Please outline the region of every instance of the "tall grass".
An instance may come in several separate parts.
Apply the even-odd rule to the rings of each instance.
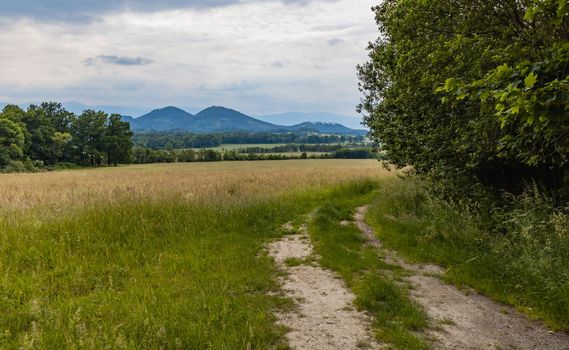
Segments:
[[[280,164],[268,164],[269,168],[224,168],[157,166],[43,174],[22,178],[9,177],[11,184],[30,184],[36,191],[15,191],[3,183],[0,187],[19,201],[0,213],[0,349],[36,348],[40,349],[73,348],[103,349],[108,348],[135,349],[178,348],[187,349],[286,349],[282,328],[275,323],[274,310],[288,306],[290,302],[279,295],[276,266],[265,252],[265,244],[281,235],[280,225],[310,210],[321,201],[329,199],[331,187],[369,177],[370,173],[348,163],[329,166],[327,176],[305,179],[301,177],[324,171],[287,161],[286,169]],[[137,194],[112,196],[113,190],[129,184]],[[60,188],[60,195],[50,184],[71,184],[71,189]],[[48,198],[50,193],[56,193],[55,201],[52,209]]]
[[[79,209],[111,203],[120,203],[126,200],[153,200],[165,197],[178,196],[180,201],[193,203],[198,202],[216,203],[243,198],[265,197],[294,188],[311,188],[358,179],[364,177],[380,177],[389,174],[373,160],[292,160],[288,161],[189,163],[133,165],[114,168],[104,168],[75,170],[30,174],[0,174],[0,215],[9,218],[16,212],[25,212],[28,216],[32,210],[43,217],[49,216],[57,218]]]
[[[380,195],[374,203],[368,219],[377,229],[386,246],[399,251],[412,260],[436,262],[448,268],[446,279],[459,285],[468,285],[498,300],[518,307],[531,315],[543,319],[552,329],[569,330],[569,213],[567,208],[556,208],[550,198],[531,187],[521,196],[505,198],[508,204],[500,208],[484,207],[473,208],[463,203],[445,201],[430,193],[426,184],[415,178],[382,181]]]
[[[266,348],[280,345],[279,329],[274,324],[271,309],[283,303],[282,299],[268,295],[277,288],[274,278],[277,272],[267,257],[262,254],[263,242],[275,235],[275,226],[297,213],[295,205],[286,201],[243,203],[238,207],[218,208],[165,201],[156,203],[125,203],[95,210],[88,210],[75,217],[38,226],[26,225],[14,229],[4,227],[0,251],[1,280],[0,303],[3,314],[0,324],[4,334],[0,340],[0,348],[34,347],[46,349],[68,347],[104,348],[108,346],[122,348]]]

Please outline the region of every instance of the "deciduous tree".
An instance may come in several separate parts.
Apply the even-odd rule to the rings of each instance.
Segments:
[[[365,122],[393,164],[400,166],[412,165],[417,172],[437,175],[447,178],[460,176],[500,187],[517,186],[524,180],[532,178],[554,187],[560,185],[569,165],[569,69],[569,10],[566,0],[506,0],[497,2],[488,0],[387,0],[374,9],[380,32],[380,39],[370,44],[370,60],[359,68],[360,87],[364,95],[359,109],[365,113]]]

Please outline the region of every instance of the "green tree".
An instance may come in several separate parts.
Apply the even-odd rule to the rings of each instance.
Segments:
[[[512,183],[519,185],[524,178],[536,178],[556,187],[567,171],[569,147],[568,88],[567,75],[569,23],[567,0],[506,0],[498,2],[487,0],[387,0],[374,9],[381,37],[370,45],[370,60],[359,68],[360,88],[364,94],[359,110],[365,113],[365,122],[371,129],[371,133],[393,164],[400,166],[412,165],[417,172],[441,176],[467,178],[502,187]]]
[[[71,144],[72,138],[72,134],[65,132],[55,132],[53,136],[52,143],[52,155],[55,157],[56,161],[60,161],[64,162],[69,159],[69,153],[70,149],[69,145]]]
[[[23,158],[25,141],[24,132],[18,123],[7,118],[0,114],[0,166],[6,166],[13,160],[18,160]]]
[[[44,112],[45,116],[50,122],[57,132],[64,133],[70,133],[72,124],[74,119],[76,118],[74,114],[64,109],[61,103],[53,102],[43,102],[39,108]]]
[[[101,111],[97,112],[93,110],[86,110],[74,120],[71,126],[72,132],[72,144],[78,164],[97,166],[102,164],[106,153],[105,140],[105,135],[107,127],[107,114]]]
[[[32,104],[22,116],[21,120],[25,125],[27,132],[28,138],[27,138],[24,152],[26,156],[33,160],[40,160],[51,164],[55,163],[56,159],[53,153],[54,145],[54,135],[56,131],[51,122],[47,117],[44,110]]]
[[[131,161],[132,147],[132,137],[133,133],[130,129],[130,124],[121,120],[121,116],[118,114],[112,114],[109,118],[104,136],[104,139],[107,157],[107,162],[109,166],[112,164],[116,166],[119,163],[127,163]]]

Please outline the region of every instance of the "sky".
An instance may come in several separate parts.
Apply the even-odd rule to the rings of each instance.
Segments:
[[[356,115],[355,108],[360,98],[357,83],[356,65],[365,62],[367,44],[378,36],[371,9],[379,0],[198,0],[192,1],[170,0],[20,0],[0,2],[0,101],[14,103],[50,101],[78,101],[90,105],[112,105],[156,108],[170,105],[202,108],[212,105],[226,106],[251,114],[265,114],[293,111],[309,112],[314,111]]]

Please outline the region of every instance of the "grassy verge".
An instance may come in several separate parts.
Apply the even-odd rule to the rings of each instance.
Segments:
[[[426,185],[417,179],[393,179],[382,182],[380,194],[369,212],[368,223],[375,227],[386,247],[399,251],[410,260],[435,262],[448,268],[446,279],[458,285],[468,285],[499,301],[514,305],[535,317],[541,318],[551,327],[558,330],[569,330],[569,216],[567,211],[555,209],[547,197],[539,195],[537,191],[509,200],[509,208],[497,210],[473,210],[462,204],[443,201],[430,194],[426,189]]]
[[[401,283],[397,283],[398,276],[403,272],[399,268],[384,263],[376,250],[367,245],[361,233],[355,225],[342,225],[341,220],[351,220],[354,207],[370,202],[377,193],[372,192],[376,187],[370,184],[366,186],[352,186],[349,190],[349,196],[338,193],[330,195],[334,199],[325,203],[316,212],[314,218],[309,226],[309,232],[314,244],[316,253],[321,257],[320,263],[323,267],[336,271],[346,282],[356,295],[356,305],[374,316],[374,328],[379,339],[392,344],[399,349],[411,350],[416,349],[427,349],[428,345],[415,334],[428,326],[425,313],[414,303],[408,297],[407,290]]]

